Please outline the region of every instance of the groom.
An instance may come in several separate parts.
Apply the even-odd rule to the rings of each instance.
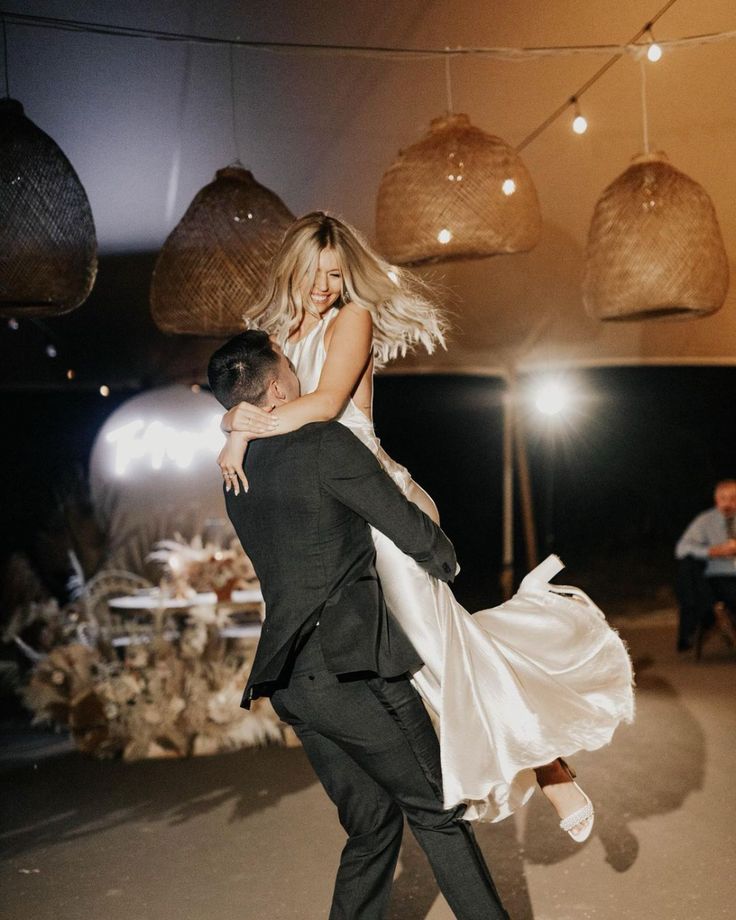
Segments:
[[[387,610],[374,565],[375,555],[369,524],[382,531],[429,573],[448,582],[457,568],[453,547],[442,531],[398,490],[371,452],[339,422],[311,423],[293,432],[251,442],[244,462],[250,490],[237,496],[232,489],[226,495],[227,511],[259,577],[266,604],[266,616],[242,705],[248,708],[252,699],[268,695],[280,719],[293,726],[348,835],[337,874],[329,920],[379,920],[385,916],[402,835],[404,815],[429,860],[440,887],[456,917],[466,920],[507,918],[470,826],[462,820],[463,807],[444,810],[438,740],[421,701],[407,676],[423,664],[402,629]],[[212,391],[226,409],[243,400],[270,410],[299,397],[299,382],[288,359],[264,332],[250,330],[235,337],[213,354],[207,370]]]

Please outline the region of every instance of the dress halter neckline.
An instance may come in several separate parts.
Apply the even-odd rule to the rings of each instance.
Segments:
[[[313,335],[316,330],[320,329],[336,309],[335,307],[330,307],[320,317],[316,324],[304,335],[298,339],[294,340],[287,339],[287,343],[294,347],[298,346],[309,339]]]

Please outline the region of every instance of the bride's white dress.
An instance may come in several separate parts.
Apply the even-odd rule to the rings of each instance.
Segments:
[[[388,607],[402,626],[426,664],[412,677],[415,687],[438,716],[445,806],[467,803],[465,819],[495,821],[508,816],[531,796],[537,784],[533,768],[582,750],[594,750],[608,743],[618,723],[633,719],[633,674],[626,647],[593,602],[580,589],[548,584],[564,565],[553,555],[525,577],[515,597],[499,606],[470,615],[456,600],[449,586],[428,574],[379,531],[373,530],[378,572]],[[336,311],[333,307],[307,336],[283,348],[296,368],[303,394],[316,390],[326,355],[323,336]],[[351,401],[338,419],[367,446],[410,500],[417,487],[407,470],[392,460],[381,447],[370,420]]]

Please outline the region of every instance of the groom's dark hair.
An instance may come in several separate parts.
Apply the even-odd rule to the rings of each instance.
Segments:
[[[263,401],[270,381],[278,370],[279,358],[267,333],[260,330],[248,330],[235,336],[213,354],[208,365],[208,379],[211,390],[220,403],[228,410],[242,401],[257,405]]]

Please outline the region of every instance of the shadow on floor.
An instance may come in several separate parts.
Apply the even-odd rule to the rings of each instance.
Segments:
[[[3,796],[0,838],[7,860],[32,851],[76,851],[75,844],[85,840],[94,847],[95,835],[108,830],[163,822],[173,828],[208,815],[225,804],[225,821],[248,834],[249,818],[313,787],[317,781],[302,751],[275,747],[187,760],[145,761],[129,764],[119,761],[98,761],[59,747],[59,739],[49,735],[49,757],[26,742],[22,762],[4,761],[0,766],[0,781],[8,794]],[[703,730],[673,687],[647,660],[637,661],[638,715],[634,726],[620,728],[610,748],[573,758],[581,782],[596,803],[596,834],[602,842],[608,864],[618,872],[626,872],[638,858],[639,845],[630,822],[679,810],[690,794],[702,789],[706,754]],[[535,920],[525,871],[528,864],[551,866],[565,861],[581,851],[558,828],[555,813],[541,795],[534,795],[519,823],[514,818],[492,825],[476,825],[476,833],[503,900],[514,920]],[[424,920],[438,896],[438,888],[423,853],[407,830],[390,911],[391,920]],[[329,888],[340,837],[328,802],[318,806],[320,817],[297,797],[285,811],[292,821],[308,814],[307,820],[336,833],[326,852],[319,884]],[[223,838],[222,811],[213,821],[211,841]],[[289,828],[281,828],[280,846],[290,844]],[[206,833],[200,820],[198,833]]]
[[[639,853],[639,842],[630,828],[630,822],[678,810],[690,794],[702,789],[706,755],[704,733],[669,682],[651,671],[652,660],[640,659],[637,663],[639,710],[635,725],[618,728],[612,747],[590,754],[580,754],[574,759],[581,783],[596,803],[596,823],[594,831],[604,847],[607,862],[616,872],[625,872],[633,866]],[[542,796],[536,794],[528,805],[522,842],[517,841],[514,819],[491,825],[475,825],[475,830],[508,911],[515,920],[533,920],[534,916],[525,877],[524,862],[546,865],[558,864],[578,853],[578,846],[558,828],[556,815]],[[402,858],[403,871],[396,880],[390,920],[423,920],[438,894],[436,883],[416,843],[407,835]]]
[[[273,806],[281,799],[316,783],[316,778],[301,750],[269,747],[207,757],[175,760],[147,760],[129,763],[118,760],[98,761],[74,751],[27,761],[19,766],[5,765],[0,776],[0,783],[14,795],[4,797],[0,837],[6,857],[19,855],[29,848],[57,846],[135,821],[154,822],[163,820],[172,825],[178,825],[211,811],[226,802],[232,803],[229,822],[243,821],[256,812]]]
[[[651,661],[636,661],[638,709],[635,724],[618,728],[612,747],[594,753],[577,755],[574,760],[580,782],[596,804],[596,821],[593,835],[599,837],[606,853],[606,860],[615,871],[624,872],[632,867],[638,855],[639,843],[630,828],[630,822],[678,810],[689,795],[703,787],[706,755],[705,740],[702,728],[683,703],[673,686],[661,676],[650,672]],[[576,851],[576,844],[557,830],[555,814],[540,797],[535,795],[529,805],[524,844],[525,858],[532,863],[549,865],[562,861]]]

